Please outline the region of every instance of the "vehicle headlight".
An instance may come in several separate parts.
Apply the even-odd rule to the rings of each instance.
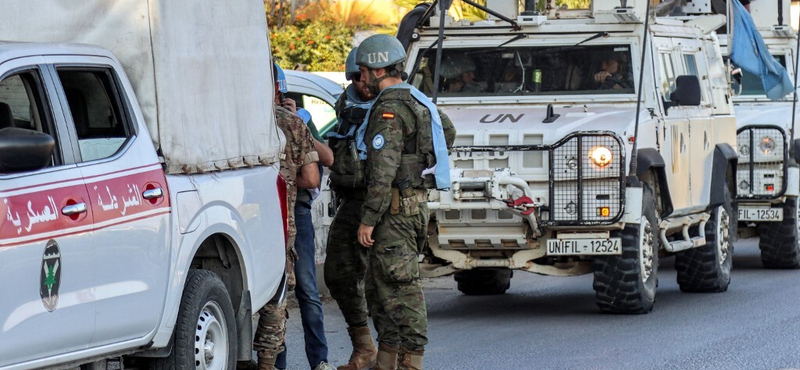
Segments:
[[[603,168],[611,164],[613,157],[610,149],[604,146],[598,146],[591,149],[589,153],[589,156],[593,163],[599,167]]]
[[[771,137],[767,136],[764,137],[760,139],[758,147],[761,150],[763,154],[767,155],[771,152],[776,148],[776,143]]]

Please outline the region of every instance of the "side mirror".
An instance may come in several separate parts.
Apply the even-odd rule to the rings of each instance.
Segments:
[[[698,77],[693,75],[681,75],[676,78],[676,89],[670,95],[671,101],[663,101],[665,112],[672,106],[700,106],[702,96]]]
[[[0,172],[6,173],[37,170],[45,167],[50,163],[55,146],[55,141],[53,137],[47,134],[25,129],[12,127],[8,128],[0,129]]]
[[[800,139],[795,139],[792,144],[793,144],[793,154],[794,160],[798,163],[800,163]]]

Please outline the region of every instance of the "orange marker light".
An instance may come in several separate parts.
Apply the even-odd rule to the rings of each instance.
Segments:
[[[610,207],[600,207],[598,208],[597,209],[597,214],[602,217],[609,217],[610,215]]]
[[[385,119],[393,119],[395,116],[395,114],[390,112],[386,112],[382,113],[382,118]]]

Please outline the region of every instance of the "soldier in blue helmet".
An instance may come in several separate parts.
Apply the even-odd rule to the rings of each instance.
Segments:
[[[375,365],[377,349],[373,342],[368,322],[368,313],[364,287],[364,283],[368,259],[367,250],[359,245],[356,235],[360,220],[361,209],[367,194],[362,162],[358,158],[356,146],[356,132],[363,123],[374,98],[361,80],[359,67],[355,62],[357,48],[353,48],[346,60],[345,77],[352,82],[340,96],[335,105],[338,123],[327,135],[329,145],[334,152],[335,160],[330,173],[330,186],[339,202],[335,216],[330,227],[325,265],[325,282],[338,305],[347,324],[353,350],[348,363],[339,367],[338,370],[360,370],[369,369]]]
[[[424,348],[427,343],[427,314],[421,286],[418,256],[426,239],[429,214],[427,203],[427,188],[445,190],[450,188],[448,147],[441,117],[435,105],[421,92],[403,81],[405,77],[403,70],[406,54],[399,40],[389,35],[373,35],[362,42],[355,57],[361,73],[361,79],[377,97],[367,116],[367,124],[360,127],[357,137],[361,159],[365,161],[367,194],[362,206],[361,219],[357,234],[359,243],[368,249],[367,299],[379,342],[376,370],[422,369]]]

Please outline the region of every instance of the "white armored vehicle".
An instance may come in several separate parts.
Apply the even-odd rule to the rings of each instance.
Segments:
[[[507,291],[513,269],[560,277],[593,273],[597,304],[602,312],[645,313],[653,309],[659,257],[675,255],[679,286],[684,292],[725,292],[730,280],[732,246],[731,233],[736,225],[731,203],[736,164],[736,127],[728,80],[715,30],[725,22],[724,16],[712,15],[687,21],[670,18],[648,18],[646,1],[594,0],[591,9],[572,10],[550,4],[539,13],[531,9],[518,16],[516,3],[494,3],[490,0],[487,7],[492,16],[483,22],[454,21],[424,14],[424,6],[409,13],[397,36],[408,43],[408,80],[433,98],[455,124],[458,134],[452,155],[452,191],[432,193],[430,207],[435,211],[422,267],[428,277],[454,273],[460,290],[466,294],[498,294]]]
[[[759,246],[763,265],[768,268],[800,268],[800,246],[798,212],[798,194],[800,194],[799,171],[796,163],[798,154],[794,132],[794,123],[797,113],[794,95],[790,94],[775,102],[767,98],[760,78],[737,68],[733,85],[735,111],[738,125],[738,145],[737,194],[739,230],[743,236],[756,235],[760,236]],[[795,80],[795,60],[797,56],[797,35],[789,25],[790,3],[786,0],[771,1],[753,1],[750,5],[750,12],[772,56],[785,67],[791,80]],[[723,53],[728,56],[728,35],[720,34]]]

